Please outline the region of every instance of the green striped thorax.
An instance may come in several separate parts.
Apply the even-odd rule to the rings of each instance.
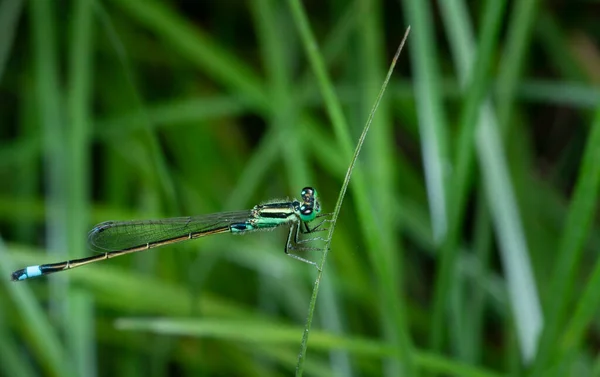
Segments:
[[[319,202],[317,192],[314,188],[310,187],[304,187],[301,192],[301,201],[297,202],[298,204],[296,209],[298,212],[301,220],[305,222],[309,222],[315,219],[316,217],[321,211],[320,203]]]

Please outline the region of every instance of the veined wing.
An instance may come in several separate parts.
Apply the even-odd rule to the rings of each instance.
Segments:
[[[151,220],[117,221],[109,221],[98,224],[88,233],[88,244],[91,249],[98,252],[107,252],[124,250],[171,240],[177,242],[186,240],[185,236],[193,234],[194,238],[201,237],[203,233],[207,234],[224,232],[229,230],[229,225],[236,223],[244,223],[251,215],[250,209],[245,211],[227,212],[204,215]]]

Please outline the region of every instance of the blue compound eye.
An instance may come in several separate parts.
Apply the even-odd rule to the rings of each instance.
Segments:
[[[299,208],[299,215],[302,221],[307,222],[312,221],[316,216],[316,214],[311,206],[303,205]]]

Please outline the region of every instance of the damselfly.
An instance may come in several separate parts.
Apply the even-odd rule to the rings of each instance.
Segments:
[[[327,216],[322,214],[316,190],[306,186],[301,192],[301,199],[289,201],[271,201],[256,205],[251,210],[232,212],[225,212],[199,216],[172,218],[159,220],[109,221],[98,224],[88,233],[88,243],[91,249],[102,254],[56,263],[31,266],[13,272],[11,276],[13,281],[19,281],[69,269],[127,254],[143,251],[162,246],[215,234],[226,233],[242,234],[263,230],[272,230],[285,224],[290,227],[284,251],[287,255],[304,262],[317,266],[314,262],[291,253],[294,250],[319,250],[318,248],[302,247],[297,245],[322,238],[299,239],[299,232],[304,234],[324,230],[321,226],[327,220],[323,219],[311,229],[308,224],[315,219]]]

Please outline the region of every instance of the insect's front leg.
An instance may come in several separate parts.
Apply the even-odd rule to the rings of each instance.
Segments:
[[[323,224],[327,222],[331,223],[333,221],[330,219],[324,218],[322,217],[327,217],[331,215],[331,213],[326,213],[328,214],[322,214],[317,216],[317,219],[323,218],[311,229],[308,224],[307,222],[303,222],[303,226],[301,230],[302,233],[304,234],[318,232],[326,231],[330,228],[321,228]]]

